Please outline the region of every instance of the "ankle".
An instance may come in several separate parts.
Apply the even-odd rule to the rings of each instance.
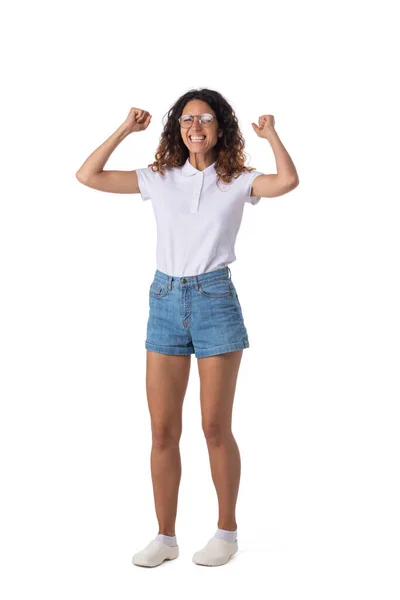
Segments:
[[[218,528],[222,530],[231,531],[237,531],[237,524],[235,523],[220,523],[219,521],[218,526]]]

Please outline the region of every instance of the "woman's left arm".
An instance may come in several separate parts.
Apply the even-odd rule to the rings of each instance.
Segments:
[[[268,140],[274,153],[276,164],[277,174],[265,175],[260,175],[254,179],[252,195],[264,197],[271,197],[280,195],[298,186],[299,182],[299,178],[294,164],[278,135],[274,126],[275,124],[273,115],[264,115],[259,118],[259,126],[252,122],[253,128],[259,137],[263,138]]]

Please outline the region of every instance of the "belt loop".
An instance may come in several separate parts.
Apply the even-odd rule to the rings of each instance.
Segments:
[[[229,277],[227,278],[231,279],[231,271],[229,267],[230,266],[227,266],[228,272]]]
[[[172,276],[169,276],[168,288],[170,292],[172,289]]]
[[[196,289],[200,288],[199,287],[198,280],[197,281],[197,276],[195,275],[193,276],[194,280]]]

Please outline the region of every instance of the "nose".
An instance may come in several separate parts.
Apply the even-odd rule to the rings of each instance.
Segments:
[[[199,122],[199,117],[195,116],[194,119],[194,120],[190,128],[190,130],[194,130],[193,129],[197,131],[202,129],[202,127]]]

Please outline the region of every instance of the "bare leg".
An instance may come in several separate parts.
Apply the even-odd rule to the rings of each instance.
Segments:
[[[231,431],[232,411],[237,378],[243,350],[239,350],[210,357],[198,359],[198,365],[200,377],[200,386],[202,421],[202,425],[208,448],[212,478],[218,497],[219,510],[218,527],[222,529],[233,531],[237,529],[235,512],[239,486],[241,469],[240,453],[235,439]]]
[[[178,494],[181,476],[181,461],[179,443],[182,431],[182,408],[188,382],[191,362],[190,356],[176,356],[157,353],[147,350],[146,367],[146,388],[148,404],[151,420],[152,438],[151,461],[151,470],[155,507],[159,528],[158,533],[170,536],[175,535],[175,527],[178,499]]]

